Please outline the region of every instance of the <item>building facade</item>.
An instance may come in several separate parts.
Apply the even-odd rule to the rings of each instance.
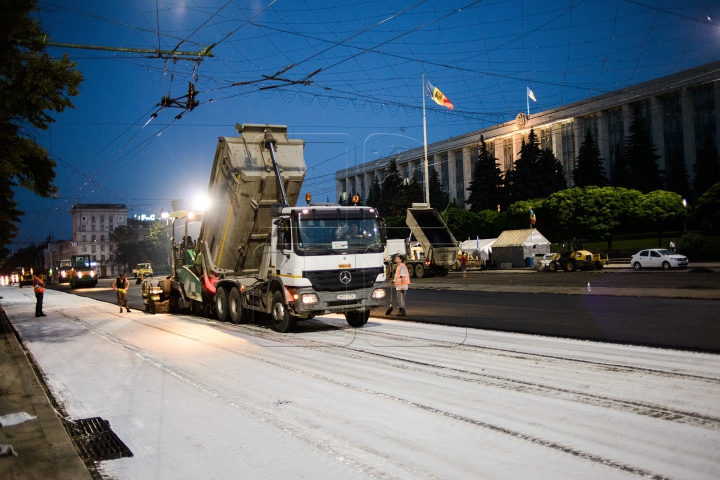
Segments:
[[[579,149],[588,130],[594,136],[605,162],[605,170],[610,174],[616,147],[624,142],[628,134],[633,108],[637,105],[649,125],[653,142],[660,156],[660,168],[667,170],[667,166],[680,157],[684,160],[690,182],[694,177],[692,169],[698,152],[707,141],[711,141],[717,150],[720,126],[720,61],[532,115],[518,114],[514,121],[507,122],[428,145],[428,158],[429,170],[437,170],[444,189],[459,206],[464,206],[478,154],[478,145],[482,135],[491,154],[497,158],[503,173],[512,168],[519,154],[522,141],[533,128],[543,148],[550,148],[564,167],[568,187],[573,186],[572,175]],[[414,174],[421,183],[424,178],[424,153],[422,147],[335,172],[337,198],[359,194],[365,200],[376,177],[381,184],[392,159],[396,160],[401,175],[410,180]]]
[[[119,268],[115,258],[116,246],[111,239],[111,233],[118,227],[127,225],[127,216],[128,210],[125,204],[77,204],[72,207],[72,217],[73,233],[72,248],[74,252],[70,255],[83,254],[89,254],[92,261],[97,262],[99,276],[113,276],[119,273]]]

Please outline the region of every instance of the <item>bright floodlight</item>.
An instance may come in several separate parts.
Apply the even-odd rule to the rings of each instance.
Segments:
[[[209,208],[211,203],[209,198],[203,194],[199,194],[194,197],[192,202],[193,210],[201,212]]]
[[[162,211],[161,216],[162,219],[166,219],[169,218],[169,213],[165,211]]]

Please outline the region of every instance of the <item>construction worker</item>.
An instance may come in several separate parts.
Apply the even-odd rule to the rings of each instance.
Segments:
[[[121,273],[119,278],[116,278],[111,285],[113,289],[117,292],[117,296],[118,304],[120,308],[120,313],[122,313],[123,304],[128,312],[130,312],[127,301],[127,291],[129,288],[130,282],[126,278],[125,273]]]
[[[43,300],[45,288],[45,284],[39,274],[35,274],[33,281],[34,292],[36,297],[36,308],[35,317],[47,316],[43,312]]]
[[[410,282],[409,272],[407,267],[403,262],[403,256],[399,254],[395,256],[396,269],[393,281],[391,282],[395,284],[399,310],[398,316],[406,316],[405,307],[405,298]]]
[[[462,273],[464,278],[467,276],[466,267],[467,262],[468,258],[467,254],[464,252],[462,253],[460,269]]]

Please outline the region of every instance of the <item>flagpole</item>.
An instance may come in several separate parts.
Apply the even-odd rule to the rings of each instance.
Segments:
[[[425,75],[423,72],[422,77],[422,84],[423,114],[423,124],[424,146],[424,167],[425,189],[425,200],[428,205],[430,204],[429,180],[428,165],[427,142],[426,122],[425,101]]]
[[[526,90],[526,95],[527,109],[527,113],[528,119],[530,115],[529,104],[529,96]]]

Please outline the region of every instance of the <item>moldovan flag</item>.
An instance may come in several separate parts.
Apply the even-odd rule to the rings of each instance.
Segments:
[[[535,97],[533,92],[532,91],[529,87],[526,87],[527,91],[527,96],[531,99],[536,102],[537,101]]]
[[[531,208],[530,211],[530,221],[531,225],[535,225],[536,221],[536,215],[535,215],[533,210]]]
[[[429,82],[426,81],[426,90],[428,95],[438,104],[453,110],[454,107],[452,103],[443,93]]]

